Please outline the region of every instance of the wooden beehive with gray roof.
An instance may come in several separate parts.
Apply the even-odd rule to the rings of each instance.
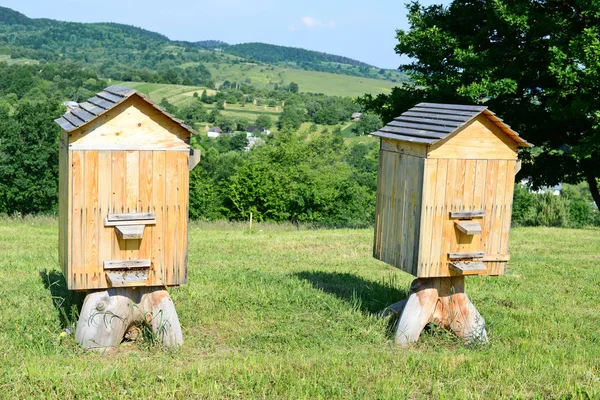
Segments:
[[[371,135],[381,138],[379,161],[374,257],[420,278],[471,275],[499,275],[504,273],[506,264],[509,259],[508,244],[515,174],[520,166],[517,160],[518,147],[531,145],[485,107],[444,104],[420,103]]]
[[[118,86],[111,86],[85,102],[73,107],[56,121],[61,127],[59,166],[59,257],[69,289],[76,290],[104,289],[114,287],[153,286],[176,286],[187,282],[187,235],[189,170],[199,162],[199,154],[194,154],[189,145],[192,129],[163,111],[149,100],[134,90]]]

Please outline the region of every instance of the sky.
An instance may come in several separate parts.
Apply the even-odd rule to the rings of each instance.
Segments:
[[[11,8],[33,18],[46,18],[76,22],[113,22],[132,25],[160,33],[174,40],[200,41],[205,40],[220,40],[230,44],[256,42],[304,48],[349,57],[383,68],[395,69],[400,65],[409,61],[406,57],[397,55],[394,50],[396,43],[396,29],[408,29],[405,1],[389,0],[347,0],[343,1],[311,0],[294,1],[256,0],[199,1],[187,0],[106,0],[100,1],[78,0],[2,0],[2,6]],[[421,0],[421,4],[448,4],[450,0]]]

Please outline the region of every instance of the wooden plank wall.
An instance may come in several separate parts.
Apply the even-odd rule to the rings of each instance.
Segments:
[[[423,211],[421,220],[420,245],[417,277],[449,276],[448,252],[471,252],[482,251],[486,253],[484,259],[490,275],[498,275],[503,273],[508,259],[508,245],[516,160],[431,159],[425,159],[425,175],[423,191]],[[467,211],[485,209],[485,217],[476,219],[482,226],[482,235],[465,235],[454,228],[454,220],[450,218],[450,211]]]
[[[59,150],[59,188],[58,192],[59,198],[59,263],[64,275],[68,276],[67,272],[69,264],[68,259],[68,247],[69,243],[67,239],[69,236],[69,204],[68,200],[69,192],[69,175],[68,171],[69,159],[69,153],[66,144],[61,139]]]
[[[419,223],[421,219],[421,200],[424,172],[424,158],[416,156],[381,150],[379,154],[378,192],[377,201],[375,235],[373,253],[374,257],[414,275],[417,273],[417,268],[419,232]]]
[[[70,243],[68,254],[69,269],[66,275],[70,289],[77,290],[108,288],[103,266],[104,261],[151,259],[151,269],[147,286],[175,286],[187,282],[187,229],[188,207],[188,151],[113,151],[73,150],[69,153],[72,159],[70,174],[71,232],[63,233]],[[104,227],[104,218],[110,213],[148,212],[156,212],[156,225],[147,225],[142,240],[124,240],[119,238],[113,227]],[[61,171],[69,171],[65,166],[61,164]]]

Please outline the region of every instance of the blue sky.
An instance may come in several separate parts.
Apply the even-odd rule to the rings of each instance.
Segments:
[[[3,0],[1,5],[13,9],[33,18],[46,18],[79,22],[116,22],[137,26],[166,35],[171,39],[194,41],[212,39],[221,40],[231,44],[249,42],[260,42],[304,48],[346,56],[384,68],[396,68],[408,59],[395,55],[395,30],[408,28],[405,2],[388,0],[364,1],[349,0],[343,1],[309,0],[290,2],[270,0],[245,1],[241,0],[211,1],[175,0],[106,0],[102,1],[76,0],[48,1]],[[449,0],[421,0],[422,4],[448,4]]]

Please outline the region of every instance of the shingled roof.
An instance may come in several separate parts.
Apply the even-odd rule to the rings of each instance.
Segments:
[[[75,130],[89,123],[132,96],[137,95],[149,104],[174,121],[191,133],[196,133],[193,129],[182,121],[167,113],[161,108],[155,104],[145,96],[133,89],[115,85],[113,85],[96,94],[97,95],[82,103],[78,104],[78,108],[73,108],[68,111],[61,117],[54,121],[63,129],[68,132]]]
[[[419,103],[371,135],[379,137],[424,144],[433,144],[449,136],[481,114],[485,116],[522,147],[532,147],[532,145],[522,138],[513,130],[485,106],[462,105],[429,103]]]

